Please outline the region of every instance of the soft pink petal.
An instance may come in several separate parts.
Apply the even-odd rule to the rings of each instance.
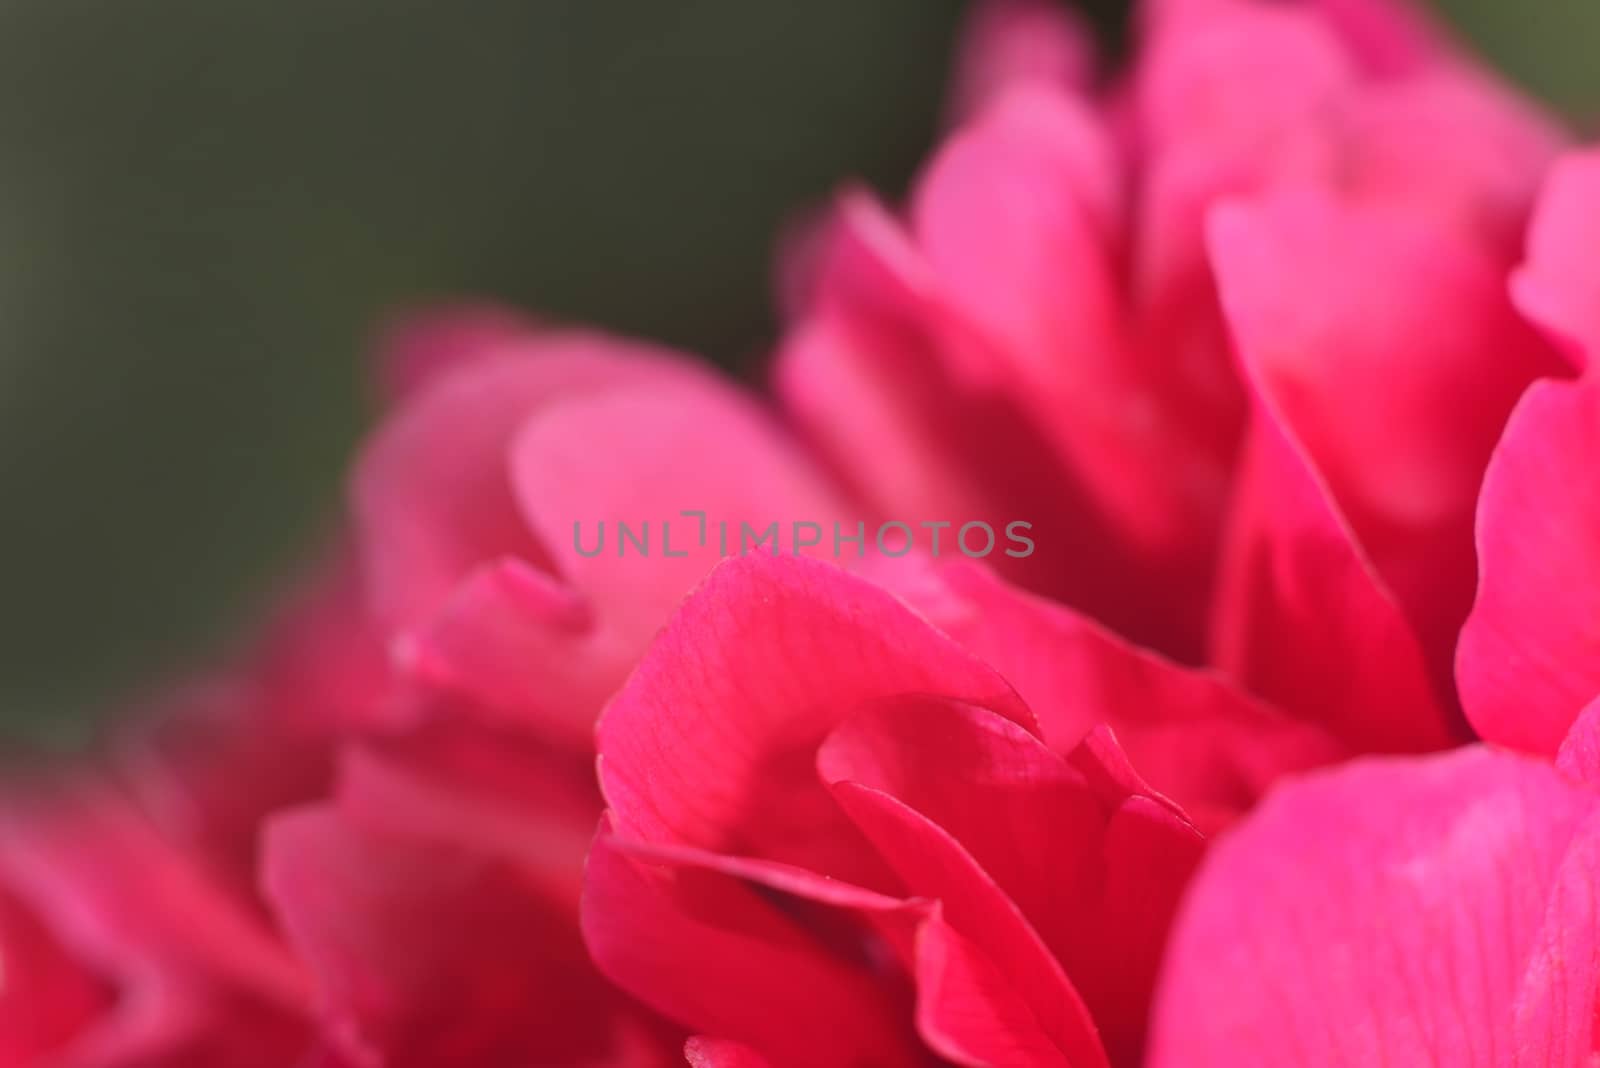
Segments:
[[[1590,151],[1567,156],[1550,172],[1528,236],[1527,261],[1513,279],[1513,292],[1522,311],[1561,344],[1580,367],[1593,362],[1600,347],[1600,263],[1596,262],[1595,249],[1600,247],[1600,152]]]
[[[924,1042],[958,1064],[979,1066],[1010,1053],[1026,1062],[1105,1068],[1104,1052],[1082,1035],[1076,1059],[1064,1060],[1011,973],[948,923],[938,902],[890,897],[782,864],[612,838],[603,827],[586,884],[585,933],[592,951],[615,980],[695,1028],[710,1018],[778,1064],[863,1063],[901,1064],[918,1057],[888,1020],[911,1016],[899,970],[906,969],[915,991],[915,1022]],[[778,1005],[804,1019],[830,1011],[838,1022],[829,1036],[789,1030],[800,1022],[772,1013]],[[687,987],[678,980],[686,946],[691,946],[697,981]],[[634,863],[625,873],[610,866],[627,857]],[[867,977],[872,995],[864,996],[856,984]],[[819,1048],[833,1049],[835,1060],[815,1053]],[[863,1011],[879,1013],[882,1020],[863,1019]],[[851,1009],[828,1006],[841,998]],[[742,932],[729,943],[727,931]]]
[[[1045,742],[1058,753],[1069,754],[1096,726],[1109,725],[1141,774],[1203,824],[1223,823],[1249,806],[1281,775],[1340,759],[1347,751],[1328,734],[1246,695],[1218,672],[1185,668],[1129,644],[1087,618],[1056,603],[1011,588],[983,568],[968,563],[952,562],[935,568],[886,570],[881,575],[896,592],[962,645],[995,668],[1013,685],[1038,717]]]
[[[694,1036],[685,1043],[685,1057],[691,1068],[770,1068],[770,1062],[748,1046],[722,1039]]]
[[[688,372],[660,350],[595,335],[564,333],[523,338],[512,350],[456,368],[400,407],[369,442],[354,474],[352,493],[357,546],[374,614],[387,632],[400,632],[426,621],[468,573],[485,561],[509,554],[544,567],[547,552],[529,533],[511,487],[509,448],[516,433],[529,421],[556,404],[621,383],[654,382]]]
[[[1484,466],[1515,400],[1534,377],[1558,369],[1549,352],[1511,311],[1498,264],[1452,234],[1391,210],[1356,208],[1322,195],[1305,193],[1222,207],[1212,218],[1211,245],[1222,300],[1242,364],[1257,396],[1257,419],[1281,419],[1285,433],[1299,445],[1383,581],[1406,612],[1439,678],[1446,679],[1456,633],[1470,606],[1474,575],[1472,517]]]
[[[686,601],[607,709],[598,729],[599,777],[620,837],[753,855],[795,863],[870,886],[883,886],[887,874],[817,780],[813,761],[816,748],[833,728],[865,702],[907,693],[939,693],[994,709],[1027,724],[1032,717],[1002,680],[879,588],[829,565],[801,558],[752,556],[725,561]]]
[[[1153,852],[1137,856],[1125,850],[1118,819],[1129,799],[1099,793],[1110,772],[1087,777],[1015,724],[973,706],[922,698],[883,704],[858,714],[834,732],[819,754],[819,769],[842,805],[915,894],[941,900],[945,919],[1012,977],[1046,1034],[1073,1061],[1099,1047],[1081,1002],[1045,948],[1047,944],[1089,1004],[1113,1060],[1135,1060],[1142,1038],[1149,992],[1171,910],[1197,856],[1201,838],[1179,815],[1169,811],[1168,834]],[[1109,893],[1141,903],[1133,912],[1102,896]]]
[[[920,1034],[932,1049],[955,1063],[972,1068],[1005,1064],[1037,1066],[1041,1068],[1094,1068],[1107,1063],[1104,1054],[1091,1048],[1070,1056],[1062,1051],[1018,996],[1014,984],[1018,977],[994,966],[936,912],[917,932],[915,965],[918,979],[917,1025]]]
[[[1285,787],[1211,852],[1182,910],[1154,1016],[1151,1068],[1270,1065],[1524,1065],[1583,1068],[1592,1062],[1600,952],[1595,927],[1600,797],[1569,784],[1546,765],[1479,748],[1436,758],[1363,762]]]
[[[431,307],[397,316],[387,324],[378,343],[378,378],[386,399],[393,403],[403,402],[453,370],[474,361],[492,359],[524,344],[538,326],[523,314],[503,306],[475,301]]]
[[[589,858],[582,915],[583,936],[596,964],[611,981],[674,1020],[697,1031],[720,1035],[756,1049],[778,1066],[863,1063],[906,1066],[915,1062],[907,990],[871,956],[865,930],[846,929],[836,947],[827,945],[769,894],[756,894],[740,877],[746,871],[697,854],[660,856],[620,846],[603,825]],[[891,915],[915,907],[832,883],[844,893],[833,904]],[[772,889],[785,894],[802,892],[824,881],[805,873],[797,873]]]
[[[202,976],[214,984],[235,986],[263,1000],[293,1011],[304,1003],[306,984],[301,970],[245,903],[228,894],[199,861],[178,851],[126,800],[101,784],[82,781],[7,799],[0,813],[0,876],[86,960],[108,975],[146,975],[167,970]]]
[[[1560,771],[1577,780],[1600,788],[1600,698],[1596,698],[1580,715],[1563,741],[1556,757],[1556,766]]]
[[[66,949],[34,912],[14,898],[0,890],[0,956],[4,969],[4,982],[0,986],[0,1063],[19,1065],[47,1063],[46,1056],[62,1048],[95,1023],[113,1004],[113,990],[102,975],[98,975]]]
[[[1600,384],[1587,381],[1577,384],[1549,382],[1532,386],[1515,410],[1485,477],[1477,524],[1480,575],[1477,598],[1463,631],[1457,658],[1457,680],[1468,719],[1487,741],[1552,756],[1579,711],[1600,693],[1600,485],[1593,476],[1600,458]]]
[[[950,109],[956,122],[979,112],[986,104],[1018,85],[1031,85],[1061,92],[1087,88],[1093,74],[1095,45],[1092,32],[1069,8],[1044,0],[983,0],[973,5],[961,31],[961,42],[952,79]]]
[[[529,351],[460,369],[405,408],[375,442],[357,481],[358,508],[380,612],[393,598],[399,662],[419,682],[473,698],[490,715],[535,726],[587,749],[595,713],[683,594],[721,557],[757,539],[776,521],[784,546],[794,543],[794,523],[813,523],[830,535],[846,509],[828,484],[753,402],[698,368],[616,342],[553,335],[524,343]],[[618,524],[626,522],[638,541],[624,549]]]
[[[1215,664],[1251,690],[1361,751],[1412,751],[1443,747],[1452,740],[1419,645],[1408,621],[1355,543],[1352,533],[1300,450],[1273,421],[1262,420],[1247,445],[1219,579],[1213,635]]]
[[[612,1041],[609,1016],[614,1002],[588,963],[565,910],[552,907],[514,866],[433,837],[368,828],[332,806],[319,806],[280,816],[268,828],[264,881],[289,937],[316,974],[325,1026],[344,1054],[357,1064],[425,1068],[492,1063],[562,1063],[596,1055]]]

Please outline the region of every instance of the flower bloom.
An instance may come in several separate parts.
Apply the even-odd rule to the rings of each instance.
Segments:
[[[159,700],[88,767],[10,786],[0,818],[0,1062],[61,1067],[505,1068],[518,1065],[1207,1065],[1470,1064],[1586,1066],[1595,1052],[1600,758],[1599,394],[1589,369],[1600,334],[1600,273],[1589,260],[1600,212],[1600,165],[1408,6],[1387,0],[1149,0],[1127,70],[1106,75],[1066,10],[1032,0],[978,4],[955,71],[948,133],[900,208],[852,188],[786,245],[777,271],[785,316],[768,406],[670,350],[471,305],[404,320],[383,343],[378,371],[389,411],[354,465],[344,543],[237,660]]]

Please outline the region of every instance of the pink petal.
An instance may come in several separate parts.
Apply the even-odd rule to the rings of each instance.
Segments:
[[[1354,208],[1309,192],[1226,206],[1212,216],[1211,243],[1222,298],[1242,364],[1256,393],[1258,418],[1281,420],[1283,431],[1299,445],[1365,554],[1411,621],[1438,677],[1446,680],[1456,633],[1470,606],[1474,573],[1471,523],[1482,471],[1515,399],[1536,376],[1557,369],[1548,352],[1511,311],[1498,265],[1449,233],[1388,210]],[[1441,306],[1459,309],[1441,320]]]
[[[864,949],[843,938],[837,949],[814,937],[789,910],[778,906],[770,893],[758,895],[740,877],[750,871],[698,853],[660,855],[619,842],[604,824],[592,848],[586,875],[582,919],[584,940],[599,969],[613,982],[667,1016],[697,1031],[721,1035],[755,1049],[778,1065],[866,1064],[907,1065],[914,1063],[905,990],[877,967]],[[858,907],[889,916],[913,907],[829,881],[822,891],[840,908]],[[794,894],[825,882],[805,872],[784,877],[779,893]]]
[[[432,687],[468,695],[489,714],[563,737],[576,747],[588,748],[594,714],[679,599],[725,551],[740,552],[747,522],[756,540],[777,520],[784,545],[793,544],[793,523],[810,522],[829,533],[845,509],[830,487],[752,402],[699,369],[618,343],[550,335],[525,353],[463,368],[421,396],[380,435],[364,465],[357,492],[380,611],[392,592],[400,662],[414,678]],[[623,551],[618,523],[645,540]]]
[[[952,78],[950,110],[957,122],[979,113],[986,104],[1018,85],[1032,85],[1057,91],[1086,89],[1093,74],[1095,47],[1092,32],[1071,10],[1044,0],[983,0],[973,5],[961,31],[961,43]]]
[[[1546,766],[1507,754],[1473,749],[1425,760],[1368,761],[1311,777],[1281,790],[1210,853],[1179,919],[1154,1017],[1151,1068],[1286,1064],[1306,1066],[1376,1064],[1585,1066],[1592,1053],[1600,953],[1594,922],[1599,797],[1568,784]]]
[[[750,1047],[727,1040],[696,1036],[690,1038],[685,1045],[685,1056],[691,1068],[770,1068],[770,1062]]]
[[[466,714],[447,714],[408,736],[373,741],[342,753],[336,797],[342,811],[370,827],[447,841],[513,860],[530,879],[537,882],[553,905],[576,909],[582,866],[601,809],[590,760],[534,744],[523,733],[481,728]]]
[[[1311,721],[1358,751],[1408,751],[1444,747],[1452,738],[1429,679],[1423,654],[1408,621],[1374,572],[1301,451],[1270,418],[1259,422],[1247,445],[1219,579],[1213,637],[1215,662],[1224,672],[1292,714]]]
[[[979,566],[953,562],[915,576],[883,574],[897,593],[1009,681],[1037,715],[1046,743],[1059,754],[1069,754],[1096,726],[1109,725],[1141,774],[1203,824],[1223,823],[1252,804],[1279,776],[1342,758],[1346,750],[1329,735],[1246,695],[1218,672],[1185,668],[1129,644],[1071,609],[1011,588]]]
[[[113,1005],[113,993],[107,981],[69,953],[38,916],[20,902],[0,890],[0,958],[4,963],[4,982],[0,986],[0,1063],[19,1065],[48,1063],[47,1058],[94,1024]]]
[[[1337,30],[1350,52],[1370,71],[1379,76],[1403,75],[1454,58],[1455,47],[1444,26],[1415,0],[1312,0],[1308,6]]]
[[[1580,710],[1600,692],[1600,491],[1593,476],[1600,449],[1600,384],[1587,381],[1577,384],[1546,382],[1531,387],[1513,414],[1485,478],[1477,525],[1480,576],[1477,598],[1463,631],[1457,658],[1457,678],[1465,710],[1473,726],[1487,741],[1552,756]]]
[[[1600,151],[1570,154],[1550,172],[1529,233],[1527,262],[1513,278],[1513,292],[1520,309],[1558,342],[1580,367],[1589,364],[1600,347],[1600,268],[1595,264],[1594,249],[1600,246]]]
[[[332,806],[317,806],[279,816],[268,829],[264,880],[288,935],[317,976],[326,1028],[352,1063],[424,1068],[491,1063],[562,1063],[602,1052],[612,1038],[609,1018],[614,1002],[589,965],[565,911],[551,908],[513,866],[438,839],[365,827]]]
[[[819,770],[844,808],[915,894],[940,900],[945,919],[1009,975],[1053,1044],[1076,1061],[1100,1046],[1072,984],[1082,990],[1114,1061],[1136,1060],[1155,968],[1171,909],[1197,855],[1201,839],[1178,814],[1170,813],[1167,836],[1155,853],[1138,857],[1124,851],[1117,820],[1128,799],[1103,796],[1092,781],[1015,724],[982,709],[953,702],[911,698],[872,707],[838,728],[819,752]],[[1117,896],[1141,902],[1136,913],[1102,897],[1110,887]],[[1058,957],[1072,982],[1059,972]]]
[[[378,377],[386,399],[394,403],[404,401],[457,368],[474,361],[492,359],[525,344],[537,326],[524,315],[509,308],[489,303],[464,302],[428,308],[398,316],[386,326],[378,344],[379,360]]]
[[[1577,719],[1561,745],[1556,758],[1556,767],[1569,777],[1593,786],[1600,786],[1600,698],[1591,703]]]
[[[246,901],[231,895],[197,859],[180,853],[121,796],[86,780],[59,784],[8,800],[0,814],[0,885],[37,920],[80,971],[108,999],[105,1009],[86,1021],[48,1063],[79,1068],[118,1068],[157,1063],[182,1068],[276,1068],[305,1041],[303,1009],[308,999],[305,976]],[[62,973],[30,970],[41,962],[35,957],[6,957],[7,984],[20,983],[34,996],[76,998]],[[35,1004],[38,1025],[47,1025],[46,1007]]]
[[[1013,984],[1017,977],[1006,973],[973,949],[969,943],[936,913],[920,927],[916,940],[916,968],[918,979],[917,1023],[919,1032],[932,1049],[957,1064],[977,1068],[989,1065],[1011,1064],[1056,1068],[1093,1068],[1107,1064],[1104,1053],[1090,1047],[1069,1056],[1060,1049],[1018,996]]]
[[[592,335],[565,333],[523,339],[514,351],[459,366],[400,407],[368,444],[355,471],[352,492],[357,545],[374,613],[387,632],[403,631],[428,619],[466,574],[485,561],[508,554],[543,567],[547,554],[526,530],[509,478],[509,448],[515,434],[527,421],[559,402],[628,381],[652,382],[686,372],[659,350]]]
[[[864,702],[906,693],[938,693],[985,706],[1027,724],[1032,717],[1000,678],[878,588],[832,566],[800,558],[750,557],[727,560],[687,599],[602,717],[598,732],[601,784],[621,837],[747,854],[794,863],[869,886],[894,885],[814,775],[814,752],[828,733]]]
[[[1009,1050],[1025,1062],[1105,1068],[1104,1053],[1085,1040],[1077,1060],[1066,1061],[1029,1006],[1029,997],[995,960],[946,922],[939,902],[896,899],[779,863],[717,855],[692,848],[650,845],[613,838],[603,826],[586,882],[585,933],[591,949],[614,980],[689,1025],[704,1029],[708,1020],[779,1064],[907,1063],[917,1055],[891,1022],[904,1011],[895,962],[909,970],[916,989],[915,1021],[923,1040],[948,1059],[964,1065],[988,1065]],[[800,1026],[810,1019],[834,1021],[827,1035]],[[681,979],[685,965],[695,970],[689,984]],[[633,866],[621,871],[612,865],[627,859]]]
[[[215,985],[234,985],[264,1001],[292,1011],[304,1004],[306,984],[300,969],[248,907],[225,892],[199,862],[179,852],[124,799],[103,785],[84,780],[9,799],[0,814],[0,875],[80,955],[106,974],[137,975],[166,971],[202,976]]]

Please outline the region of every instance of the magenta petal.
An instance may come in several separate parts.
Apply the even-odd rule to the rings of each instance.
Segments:
[[[690,1068],[770,1068],[770,1062],[759,1053],[747,1046],[729,1040],[695,1036],[686,1041],[684,1053]]]
[[[870,886],[883,885],[881,867],[814,776],[814,753],[824,737],[856,708],[875,699],[910,693],[941,693],[992,709],[1031,726],[1032,717],[1004,681],[881,589],[827,564],[794,557],[749,556],[722,563],[681,607],[608,708],[598,728],[599,775],[619,836],[657,843],[677,843],[795,863]]]
[[[403,1068],[443,1068],[491,1063],[565,1063],[602,1052],[613,1035],[606,1018],[613,1001],[587,963],[568,912],[547,902],[515,866],[437,839],[362,826],[338,809],[323,805],[278,816],[268,828],[264,881],[289,937],[316,974],[326,1027],[352,1062]]]
[[[1600,384],[1586,381],[1576,384],[1549,382],[1532,386],[1514,413],[1486,476],[1478,517],[1480,578],[1476,603],[1461,634],[1456,677],[1469,721],[1487,741],[1552,756],[1577,715],[1600,691],[1600,506],[1600,487],[1593,475],[1600,456]]]
[[[920,928],[916,936],[915,963],[919,989],[917,1028],[930,1047],[956,1064],[978,1068],[991,1065],[1026,1065],[1041,1068],[1101,1068],[1107,1064],[1104,1053],[1090,1047],[1069,1055],[1060,1048],[1018,996],[1013,983],[1020,977],[994,966],[936,912]]]
[[[367,445],[353,477],[352,496],[357,543],[374,614],[387,632],[402,632],[427,620],[468,573],[485,561],[502,556],[520,557],[536,567],[544,565],[545,551],[528,532],[510,485],[509,448],[516,431],[553,404],[622,382],[655,381],[686,372],[660,350],[594,335],[558,333],[525,340],[507,351],[457,367],[404,404]]]
[[[1593,362],[1600,351],[1600,268],[1593,251],[1600,246],[1600,151],[1574,154],[1559,162],[1550,172],[1529,233],[1527,262],[1513,278],[1513,292],[1520,309],[1551,335],[1581,367]]]
[[[973,706],[924,698],[885,703],[860,713],[836,730],[819,753],[818,766],[840,803],[914,893],[941,901],[947,922],[1001,967],[1055,1045],[1075,1062],[1100,1048],[1077,991],[1081,989],[1114,1061],[1135,1059],[1142,1037],[1150,987],[1173,904],[1199,851],[1200,836],[1174,813],[1156,853],[1138,857],[1123,849],[1117,821],[1129,799],[1098,789],[1113,773],[1086,776],[1015,724]]]
[[[1220,824],[1247,807],[1280,775],[1340,759],[1347,751],[1329,734],[1246,695],[1218,672],[1185,668],[1132,645],[1071,609],[1009,587],[984,569],[966,562],[952,562],[917,575],[885,572],[894,589],[944,631],[997,670],[1012,684],[1038,717],[1045,741],[1058,753],[1069,754],[1096,726],[1109,725],[1139,773],[1203,824]]]
[[[1290,713],[1309,720],[1359,751],[1411,751],[1443,747],[1451,741],[1421,650],[1407,620],[1355,544],[1353,536],[1302,454],[1273,422],[1259,422],[1247,445],[1218,585],[1213,641],[1217,666]]]
[[[388,324],[378,344],[379,359],[378,378],[388,400],[401,403],[455,369],[475,361],[494,359],[526,343],[538,327],[526,317],[509,308],[489,303],[466,302],[422,309],[404,314]]]
[[[589,855],[582,912],[583,935],[593,959],[607,978],[665,1015],[697,1031],[714,1034],[748,1045],[783,1066],[838,1064],[910,1065],[914,1060],[903,989],[879,974],[869,954],[850,946],[828,947],[766,894],[756,894],[742,877],[777,866],[740,864],[694,850],[658,850],[616,840],[604,824]],[[791,896],[817,889],[831,905],[889,915],[921,908],[786,868],[771,890]]]
[[[1600,797],[1570,784],[1546,765],[1516,756],[1475,748],[1436,758],[1362,762],[1284,787],[1212,850],[1186,900],[1169,955],[1154,1017],[1151,1068],[1261,1065],[1529,1065],[1582,1068],[1592,1059],[1600,952],[1595,923]]]
[[[1577,780],[1596,787],[1600,787],[1600,698],[1588,706],[1578,718],[1562,743],[1556,759],[1556,765],[1559,770]]]
[[[973,5],[961,32],[961,45],[952,79],[950,109],[957,122],[978,113],[985,105],[1011,88],[1026,84],[1059,91],[1086,89],[1093,74],[1095,46],[1092,31],[1069,9],[1045,0],[983,0]]]
[[[1484,466],[1515,400],[1534,377],[1558,369],[1547,350],[1515,315],[1504,293],[1502,268],[1448,231],[1388,210],[1354,208],[1322,195],[1301,194],[1221,207],[1212,217],[1211,244],[1220,291],[1242,364],[1257,396],[1257,419],[1278,420],[1322,481],[1366,556],[1412,622],[1438,679],[1446,679],[1456,633],[1470,606],[1474,575],[1472,518]],[[1439,306],[1458,310],[1441,320]]]

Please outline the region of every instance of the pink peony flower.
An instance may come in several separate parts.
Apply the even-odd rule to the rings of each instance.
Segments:
[[[901,209],[853,188],[785,247],[771,408],[667,349],[465,304],[399,322],[385,340],[377,374],[390,410],[354,465],[347,542],[234,662],[161,698],[85,768],[10,784],[0,818],[0,1063],[61,1068],[512,1068],[523,1065],[1058,1065],[1587,1064],[1596,1050],[1595,791],[1600,785],[1600,498],[1585,489],[1599,449],[1600,278],[1583,255],[1600,213],[1600,170],[1557,129],[1400,0],[1148,0],[1128,69],[1107,75],[1066,10],[1035,0],[980,3],[956,68],[948,133]]]

